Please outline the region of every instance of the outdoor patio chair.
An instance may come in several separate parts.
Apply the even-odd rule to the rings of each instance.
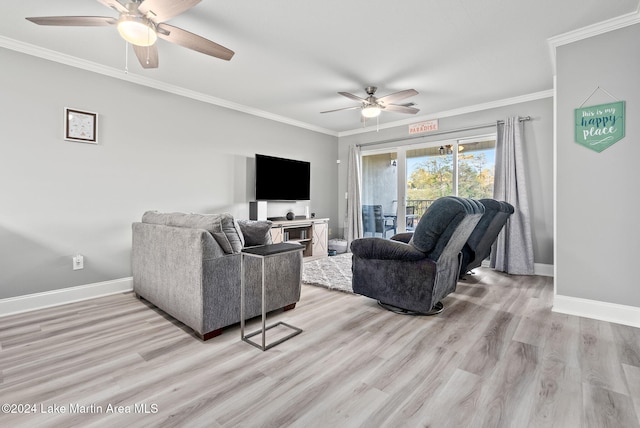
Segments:
[[[391,230],[392,230],[395,235],[397,229],[395,217],[393,218],[385,217],[382,209],[382,205],[362,205],[363,233],[371,233],[374,237],[379,232],[383,238],[386,238],[386,233]]]

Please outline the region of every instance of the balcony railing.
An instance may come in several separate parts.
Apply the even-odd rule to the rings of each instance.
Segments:
[[[409,212],[409,207],[414,207],[414,216],[412,219],[408,219],[407,227],[412,228],[416,226],[422,216],[433,202],[436,200],[434,199],[408,199],[406,205]]]

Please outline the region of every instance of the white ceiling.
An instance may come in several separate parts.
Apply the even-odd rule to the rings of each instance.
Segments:
[[[552,60],[547,39],[623,15],[638,13],[638,0],[483,0],[250,0],[236,1],[204,0],[192,9],[168,22],[221,44],[237,52],[229,63],[159,40],[160,68],[153,70],[142,70],[133,53],[129,54],[128,75],[124,75],[126,46],[114,27],[64,27],[38,26],[23,19],[31,16],[89,15],[118,17],[114,11],[93,0],[27,0],[4,5],[0,20],[0,46],[57,57],[61,61],[90,66],[125,78],[200,96],[205,100],[337,135],[362,128],[357,109],[320,115],[321,111],[358,105],[336,93],[341,90],[365,97],[365,86],[378,86],[378,96],[410,88],[416,89],[420,94],[405,101],[415,102],[420,111],[415,117],[386,111],[380,117],[380,126],[401,121],[418,121],[444,112],[516,97],[522,97],[552,89]],[[368,127],[376,125],[374,120],[366,122]]]

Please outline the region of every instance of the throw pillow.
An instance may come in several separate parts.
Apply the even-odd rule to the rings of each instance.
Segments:
[[[205,218],[209,218],[213,225],[214,226],[205,228],[210,231],[218,243],[223,249],[228,254],[238,253],[242,250],[243,246],[240,229],[237,228],[235,220],[231,214],[227,213],[220,214],[201,215]]]
[[[238,253],[242,250],[243,246],[241,236],[241,231],[237,228],[235,220],[230,214],[226,213],[221,215],[221,223],[222,229],[230,244],[234,253]]]
[[[272,244],[271,233],[272,221],[265,221],[242,220],[238,220],[238,224],[245,242],[245,247]]]
[[[226,254],[230,254],[234,253],[233,247],[227,236],[223,230],[222,223],[221,219],[216,219],[214,228],[210,232],[213,236],[216,241],[220,246]]]
[[[215,214],[175,213],[160,213],[156,211],[146,211],[143,216],[142,221],[146,223],[160,224],[168,226],[204,229],[211,233],[226,254],[239,253],[243,247],[241,236],[241,232],[237,226],[232,215],[228,213]]]

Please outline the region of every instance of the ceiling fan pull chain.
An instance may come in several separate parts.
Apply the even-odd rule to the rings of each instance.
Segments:
[[[149,27],[147,27],[147,49],[146,64],[149,65],[150,63],[150,57],[149,53],[150,47],[150,36],[151,28]]]
[[[150,63],[150,48],[151,44],[150,42],[151,34],[150,36],[151,31],[151,27],[147,27],[147,35],[146,60],[146,64],[149,65]]]
[[[129,46],[128,42],[125,41],[125,74],[128,74],[128,53],[129,49],[128,48]]]

